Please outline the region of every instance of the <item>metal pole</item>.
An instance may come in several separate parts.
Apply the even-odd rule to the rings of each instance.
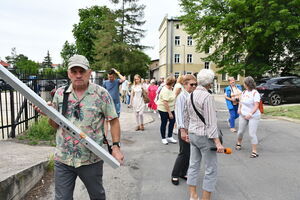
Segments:
[[[0,65],[0,74],[1,78],[7,82],[15,89],[21,93],[21,94],[35,105],[40,108],[42,112],[46,113],[48,117],[54,121],[61,127],[65,130],[72,136],[77,139],[87,148],[96,155],[101,158],[111,166],[111,167],[116,168],[120,166],[120,163],[111,155],[97,143],[86,134],[84,133],[55,109],[47,104],[46,101],[39,96],[10,72],[7,69]]]
[[[185,45],[183,45],[184,49],[184,76],[186,74],[185,63]]]

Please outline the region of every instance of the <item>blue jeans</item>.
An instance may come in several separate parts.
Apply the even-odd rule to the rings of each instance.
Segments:
[[[237,113],[238,109],[238,105],[233,105],[233,109],[231,109],[229,110],[230,116],[229,120],[230,124],[230,128],[235,128],[235,118],[236,120],[239,116],[238,111]]]
[[[172,115],[174,116],[172,120],[171,118],[170,120],[168,112],[159,111],[159,112],[161,119],[161,123],[160,130],[162,139],[165,139],[166,137],[166,127],[169,120],[168,133],[168,138],[171,137],[172,137],[173,130],[175,122],[175,113],[176,112],[172,111]]]

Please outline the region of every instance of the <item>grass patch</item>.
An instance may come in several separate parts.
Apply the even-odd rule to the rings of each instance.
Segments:
[[[42,144],[46,144],[51,146],[55,145],[55,134],[56,130],[49,125],[48,122],[48,118],[46,117],[40,117],[37,123],[33,123],[25,133],[26,134],[18,136],[18,139],[23,141],[26,140],[29,142],[27,143],[33,145]]]
[[[54,156],[52,153],[49,157],[49,160],[47,166],[47,171],[54,171],[54,167],[55,161],[54,160]]]
[[[265,107],[264,110],[264,114],[274,116],[282,116],[291,118],[300,120],[300,105],[295,105],[297,106],[283,106]]]

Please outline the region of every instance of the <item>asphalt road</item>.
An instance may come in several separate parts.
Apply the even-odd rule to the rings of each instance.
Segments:
[[[213,200],[300,200],[300,155],[299,151],[300,131],[299,133],[300,124],[274,119],[262,119],[259,125],[258,134],[259,141],[258,152],[260,156],[255,159],[250,158],[251,148],[249,137],[246,133],[242,150],[238,152],[234,150],[232,155],[219,154],[218,158],[219,162],[218,182],[216,190],[213,194]],[[104,168],[104,185],[106,189],[107,196],[107,200],[189,200],[188,189],[184,180],[180,180],[180,185],[174,186],[171,182],[171,173],[178,151],[178,144],[162,145],[159,132],[160,120],[157,114],[147,113],[153,117],[154,122],[146,125],[144,132],[126,131],[122,133],[122,150],[124,151],[126,159],[125,166],[118,169],[114,170],[107,165]],[[228,115],[225,105],[222,99],[217,99],[216,103],[218,111],[219,128],[223,131],[224,146],[234,148],[236,138],[236,134],[230,132],[226,122]],[[74,195],[74,199],[82,200],[89,199],[85,188],[78,179]],[[127,120],[134,130],[134,118]],[[201,196],[201,182],[199,181],[198,191]],[[203,167],[201,173],[201,181],[203,176]],[[53,192],[53,185],[49,192]],[[126,108],[123,112],[129,112]]]

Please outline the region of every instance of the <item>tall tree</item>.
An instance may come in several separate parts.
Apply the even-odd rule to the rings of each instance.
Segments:
[[[117,21],[119,22],[118,29],[121,41],[127,44],[132,48],[137,49],[143,49],[147,48],[147,47],[140,44],[140,40],[144,37],[145,29],[144,31],[141,27],[146,21],[142,18],[144,18],[144,13],[145,5],[139,5],[138,2],[140,0],[111,0],[114,4],[120,5],[120,8],[115,11],[115,12],[117,16]]]
[[[94,58],[95,62],[93,66],[94,69],[108,69],[115,68],[119,70],[122,74],[131,75],[138,73],[145,76],[147,70],[147,66],[150,62],[150,58],[140,50],[134,46],[133,46],[122,41],[122,36],[118,30],[119,26],[119,22],[116,20],[118,16],[114,13],[110,11],[103,19],[101,23],[102,29],[97,31],[96,36],[97,39],[94,40]]]
[[[66,67],[69,59],[71,57],[77,53],[76,45],[75,44],[71,44],[67,41],[65,41],[65,42],[62,49],[60,54],[63,59],[63,67]]]
[[[43,68],[52,68],[52,63],[50,55],[49,50],[47,52],[47,56],[44,57],[44,60],[42,64]]]
[[[16,47],[13,47],[11,51],[11,55],[10,56],[6,56],[5,58],[7,62],[8,63],[14,66],[16,63],[17,54]]]
[[[186,27],[187,32],[195,38],[197,42],[197,49],[202,52],[209,47],[215,48],[214,52],[205,59],[215,62],[220,67],[222,67],[221,72],[228,72],[233,75],[243,72],[247,75],[251,75],[255,77],[261,77],[265,72],[282,70],[284,67],[284,63],[278,62],[287,58],[286,52],[291,53],[288,55],[294,55],[294,51],[297,44],[296,42],[300,36],[300,20],[299,16],[300,10],[300,1],[296,0],[282,1],[284,0],[259,0],[255,1],[235,0],[181,0],[181,6],[185,14],[181,18],[183,23]],[[291,66],[295,65],[296,59],[292,61]]]
[[[74,25],[73,28],[73,34],[75,38],[76,42],[77,52],[78,53],[85,56],[90,62],[92,65],[94,62],[94,56],[93,51],[94,45],[94,41],[97,37],[95,35],[97,31],[102,29],[101,23],[103,19],[103,16],[106,16],[110,11],[108,7],[92,6],[94,7],[83,9],[79,9],[79,16],[80,18],[79,23]]]

